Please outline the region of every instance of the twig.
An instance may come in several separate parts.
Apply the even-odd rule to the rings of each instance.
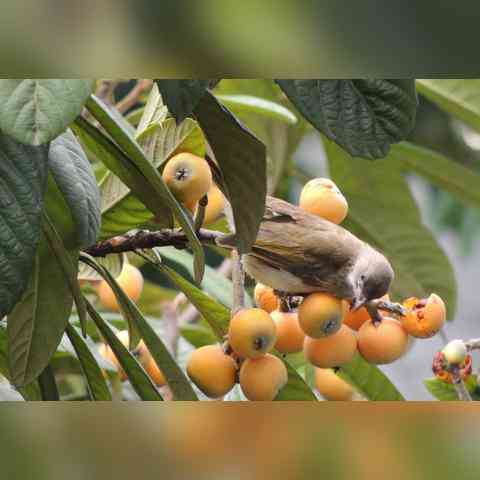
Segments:
[[[178,343],[180,335],[179,329],[179,325],[176,306],[175,305],[175,301],[171,302],[167,302],[164,306],[163,313],[166,324],[166,343],[175,359],[177,357],[178,349]]]
[[[233,250],[231,255],[233,266],[232,274],[233,292],[233,296],[232,315],[233,315],[245,306],[244,278],[244,274],[242,260],[241,256],[237,250]]]
[[[119,253],[164,246],[173,246],[177,248],[184,248],[188,245],[188,240],[185,234],[179,230],[166,229],[152,232],[148,231],[139,231],[134,234],[128,235],[120,235],[98,243],[84,250],[87,253],[93,257],[103,257],[109,254],[115,253]],[[209,245],[217,245],[216,240],[224,236],[224,233],[203,229],[197,231],[197,235],[201,243]]]
[[[136,84],[125,97],[120,100],[116,105],[117,110],[121,113],[125,112],[138,103],[139,99],[143,92],[150,88],[153,83],[151,79],[139,79]]]
[[[480,349],[480,338],[476,338],[478,339],[471,339],[465,342],[464,342],[466,347],[468,351],[479,349]]]
[[[451,366],[450,371],[452,375],[453,380],[453,384],[457,393],[458,399],[462,401],[473,401],[469,393],[461,376],[459,366]]]
[[[112,105],[114,101],[114,91],[119,82],[120,81],[108,79],[102,79],[96,90],[95,95],[105,103]]]

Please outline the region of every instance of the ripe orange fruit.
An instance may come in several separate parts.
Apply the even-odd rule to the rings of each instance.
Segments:
[[[187,365],[187,374],[193,382],[204,394],[210,398],[218,398],[228,393],[233,387],[236,381],[236,372],[237,368],[234,360],[229,356],[225,354],[221,346],[217,345],[208,345],[199,348],[192,353]]]
[[[331,335],[337,332],[340,328],[347,312],[348,306],[346,302],[326,293],[316,292],[305,297],[298,310],[298,317],[300,326],[307,336],[314,338],[319,338]]]
[[[403,305],[408,311],[407,315],[402,318],[402,324],[407,333],[418,338],[428,338],[436,334],[444,325],[446,318],[446,309],[443,301],[437,294],[431,294],[428,299],[420,299],[412,297],[404,301]]]
[[[357,332],[361,326],[368,320],[371,320],[371,318],[366,308],[367,307],[362,307],[355,311],[349,310],[346,315],[343,322],[348,326]],[[389,295],[387,294],[380,298],[385,301],[390,301]],[[383,315],[388,316],[388,312],[382,312],[382,310],[378,311]]]
[[[351,385],[336,374],[333,369],[329,369],[315,368],[315,385],[317,390],[326,400],[335,401],[351,401],[354,393],[354,389]]]
[[[279,308],[280,302],[278,297],[274,293],[273,289],[261,283],[257,283],[254,290],[254,296],[256,305],[260,308],[270,313]]]
[[[248,399],[254,401],[269,401],[274,400],[278,393],[286,384],[288,380],[288,375],[287,370],[283,362],[278,358],[270,354],[267,354],[259,358],[251,359],[246,359],[243,363],[240,370],[240,384],[243,392]]]
[[[164,375],[157,365],[155,361],[151,355],[147,350],[148,355],[143,362],[141,362],[146,372],[150,377],[153,381],[157,387],[163,386],[167,383]]]
[[[408,335],[399,322],[391,318],[385,317],[380,324],[374,325],[372,321],[368,321],[362,325],[358,332],[358,349],[363,358],[371,363],[378,364],[388,364],[400,358],[406,351],[408,344]]]
[[[174,156],[168,160],[162,173],[162,177],[165,183],[172,193],[178,200],[187,205],[191,205],[197,202],[208,192],[212,185],[212,175],[211,170],[206,160],[193,154],[184,152]]]
[[[205,212],[204,225],[208,225],[214,222],[219,218],[223,211],[225,204],[225,198],[222,192],[217,185],[213,184],[207,194],[208,199],[208,203]]]
[[[347,363],[351,361],[357,349],[357,340],[351,329],[344,325],[333,335],[317,339],[306,336],[303,349],[307,360],[314,365],[321,368],[332,368]]]
[[[299,200],[299,206],[304,210],[337,224],[341,224],[348,212],[348,204],[346,199],[333,181],[326,178],[318,178],[310,180],[303,188]]]
[[[271,351],[275,344],[276,340],[276,328],[275,323],[270,315],[262,309],[256,308],[250,308],[248,309],[243,309],[234,315],[230,322],[228,336],[228,342],[236,354],[241,358],[257,358]]]
[[[297,313],[291,312],[281,312],[276,310],[271,313],[271,316],[276,324],[277,340],[274,347],[280,352],[285,354],[294,353],[302,351],[305,337],[305,334],[300,327]]]
[[[141,295],[144,283],[143,276],[139,269],[130,264],[125,263],[120,274],[116,279],[117,282],[131,300],[137,302]],[[104,307],[112,311],[120,312],[120,308],[114,293],[106,281],[102,279],[96,287],[98,296],[101,303]]]

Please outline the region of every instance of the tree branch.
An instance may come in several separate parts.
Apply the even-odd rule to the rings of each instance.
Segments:
[[[165,229],[157,231],[139,231],[133,234],[120,235],[100,242],[84,250],[84,252],[94,257],[104,257],[109,254],[135,251],[143,249],[150,249],[155,247],[172,246],[182,249],[188,245],[188,239],[182,231],[176,230]],[[211,245],[217,245],[216,240],[226,235],[221,232],[203,229],[199,229],[197,233],[198,238],[202,244]]]
[[[116,104],[116,108],[120,113],[124,113],[132,107],[139,102],[140,97],[144,91],[151,87],[153,81],[149,79],[139,79],[136,84],[125,97]]]

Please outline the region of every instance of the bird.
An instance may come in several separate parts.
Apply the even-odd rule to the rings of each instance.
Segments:
[[[394,278],[393,268],[385,256],[341,226],[307,212],[289,202],[267,195],[265,209],[256,239],[250,251],[242,256],[243,266],[247,274],[257,281],[287,295],[297,295],[304,296],[313,292],[324,292],[349,301],[352,310],[357,310],[372,300],[380,298],[387,293]],[[219,243],[224,247],[235,248],[237,236],[233,233],[222,238]]]

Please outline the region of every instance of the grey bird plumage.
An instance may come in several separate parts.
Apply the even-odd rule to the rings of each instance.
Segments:
[[[251,252],[244,256],[244,265],[246,272],[256,280],[277,290],[291,294],[304,294],[316,291],[326,292],[351,301],[354,310],[369,301],[380,297],[387,293],[394,276],[393,269],[385,256],[340,226],[311,214],[285,201],[272,197],[267,197],[265,211],[256,240]],[[235,243],[235,234],[221,240],[220,245],[233,247]]]

